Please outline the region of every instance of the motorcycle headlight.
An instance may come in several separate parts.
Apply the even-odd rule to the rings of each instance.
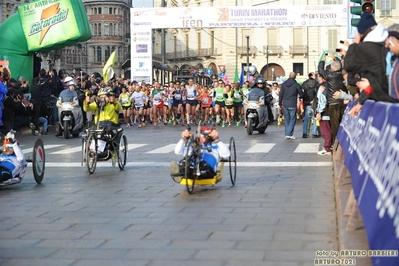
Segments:
[[[99,139],[101,139],[102,135],[101,137],[101,134],[98,134],[97,137]]]

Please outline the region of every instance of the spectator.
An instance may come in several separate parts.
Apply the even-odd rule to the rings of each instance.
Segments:
[[[362,79],[365,78],[370,82],[373,91],[362,91],[357,101],[357,105],[363,105],[366,99],[371,99],[377,101],[396,102],[393,98],[389,96],[387,75],[389,74],[390,63],[386,63],[387,56],[390,57],[387,47],[384,46],[384,43],[390,34],[398,37],[399,33],[395,32],[390,32],[382,25],[377,25],[377,24],[373,16],[366,12],[362,14],[362,16],[357,27],[359,33],[354,39],[353,43],[348,48],[345,59],[345,69],[352,74],[359,74]],[[359,112],[361,107],[357,106],[352,112]]]
[[[320,151],[316,154],[321,155],[331,155],[332,133],[330,123],[330,119],[328,115],[327,95],[328,93],[326,81],[323,76],[319,74],[319,77],[318,77],[320,84],[317,94],[318,102],[316,110],[316,119],[319,121],[321,134],[324,140],[323,150]]]
[[[344,84],[344,81],[342,73],[342,66],[340,61],[338,60],[333,61],[331,65],[329,71],[324,69],[325,64],[326,56],[324,56],[323,60],[319,62],[318,69],[318,73],[324,77],[327,83],[327,102],[329,107],[328,110],[328,114],[330,118],[330,122],[333,136],[335,138],[343,115],[346,107],[341,99],[334,99],[333,96],[336,91],[343,91],[348,92]]]
[[[312,72],[308,74],[308,78],[307,80],[303,82],[302,86],[303,94],[304,116],[303,131],[303,136],[302,134],[303,139],[308,137],[309,123],[310,118],[314,116],[312,105],[313,102],[315,97],[317,97],[317,89],[318,83],[315,79],[315,74]]]
[[[13,96],[14,100],[17,104],[17,106],[15,110],[14,111],[14,124],[13,129],[17,132],[21,130],[20,127],[25,125],[29,125],[29,118],[31,115],[31,104],[20,94],[14,94]]]
[[[31,103],[33,104],[32,117],[32,121],[35,128],[33,129],[38,130],[39,130],[40,124],[39,117],[41,117],[41,92],[40,81],[40,77],[35,77],[33,81],[33,84],[31,88]],[[32,124],[31,127],[32,129]]]
[[[296,113],[298,97],[302,97],[303,93],[301,89],[301,86],[297,83],[296,78],[296,72],[291,72],[288,79],[283,83],[279,96],[279,105],[283,110],[284,117],[285,121],[285,139],[290,139],[292,140],[297,139],[293,135],[294,129],[296,122]]]
[[[399,104],[399,57],[398,59],[399,53],[399,40],[392,36],[386,39],[385,44],[396,57],[395,61],[394,61],[390,75],[389,84],[389,92],[391,96],[391,101]],[[368,93],[365,94],[372,94],[374,90],[370,82],[367,78],[362,78],[357,84],[360,90]],[[351,109],[350,115],[354,116],[356,115],[361,111],[362,105],[358,104]]]
[[[0,83],[0,126],[3,126],[3,122],[2,118],[3,116],[3,112],[4,106],[3,101],[5,98],[8,92],[8,87],[1,82]]]

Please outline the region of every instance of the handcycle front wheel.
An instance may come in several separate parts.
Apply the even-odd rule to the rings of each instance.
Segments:
[[[98,148],[97,139],[93,136],[95,135],[89,135],[87,139],[86,146],[86,165],[89,173],[92,174],[93,174],[96,168],[97,160],[97,146]],[[95,147],[94,148],[94,149],[91,148]]]
[[[121,171],[122,170],[123,170],[126,164],[127,159],[128,147],[127,137],[123,134],[122,134],[119,140],[118,155],[118,165]]]
[[[185,173],[186,187],[189,194],[192,194],[194,190],[195,181],[196,177],[196,168],[195,166],[192,170],[191,168],[192,156],[195,156],[195,146],[194,148],[195,140],[191,138],[189,138],[187,143],[185,155]]]
[[[232,137],[230,138],[229,147],[230,151],[229,164],[229,169],[231,182],[234,187],[236,180],[236,163],[237,165],[236,156],[236,147],[234,137]]]

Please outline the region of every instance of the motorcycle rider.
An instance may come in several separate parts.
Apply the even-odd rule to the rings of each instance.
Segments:
[[[27,163],[24,155],[20,147],[18,142],[15,138],[14,132],[10,131],[4,138],[3,148],[3,152],[0,156],[0,184],[17,183],[21,181],[26,169]]]
[[[76,98],[78,97],[76,90],[75,92],[76,86],[76,82],[72,79],[73,80],[69,80],[67,84],[67,88],[62,91],[59,96],[59,98],[61,101],[62,102],[71,102]],[[54,136],[60,137],[58,136],[62,136],[62,128],[60,125],[58,128],[59,132]]]
[[[95,112],[95,119],[94,117],[95,124],[100,123],[100,126],[105,127],[111,126],[115,127],[119,127],[119,113],[122,109],[122,106],[119,101],[115,100],[115,96],[111,88],[106,87],[102,89],[98,92],[98,97],[97,101],[92,101],[89,95],[86,96],[86,100],[84,101],[83,106],[85,112]]]
[[[264,104],[266,105],[268,113],[268,122],[269,124],[274,122],[274,119],[271,108],[271,101],[273,98],[270,90],[267,86],[266,88],[266,83],[263,77],[264,76],[258,76],[255,80],[255,82],[252,88],[252,89],[256,88],[262,90],[264,93]]]
[[[226,158],[230,157],[230,151],[228,147],[219,139],[219,134],[216,130],[211,128],[207,126],[201,126],[199,136],[200,144],[204,144],[206,146],[211,148],[210,150],[206,149],[201,149],[200,160],[200,171],[201,173],[200,178],[204,179],[207,178],[213,178],[216,174],[216,169],[221,158]],[[184,162],[184,158],[178,164],[174,161],[170,163],[171,177],[175,182],[179,183],[184,175],[185,169]],[[180,155],[185,155],[185,144],[187,140],[190,136],[190,132],[187,128],[181,134],[182,138],[180,140],[176,145],[175,150],[175,154]]]

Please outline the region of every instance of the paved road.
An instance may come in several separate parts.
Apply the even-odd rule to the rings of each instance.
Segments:
[[[80,139],[60,139],[53,136],[43,136],[46,150],[46,174],[42,185],[36,185],[29,170],[22,184],[0,188],[0,265],[196,265],[313,265],[316,250],[338,250],[337,227],[331,165],[331,157],[319,157],[315,152],[321,148],[321,139],[310,139],[284,140],[284,127],[270,126],[264,135],[247,136],[243,128],[220,128],[222,141],[228,142],[230,136],[235,136],[239,165],[236,186],[232,187],[226,172],[223,181],[212,187],[196,187],[195,194],[188,195],[184,186],[174,183],[169,176],[169,161],[181,159],[173,153],[173,147],[179,138],[182,127],[161,126],[145,128],[129,128],[125,130],[129,143],[129,162],[124,172],[112,167],[110,162],[99,163],[95,173],[91,175],[81,166]],[[28,157],[35,137],[25,135],[19,138]],[[300,123],[297,127],[296,136],[301,136]]]

